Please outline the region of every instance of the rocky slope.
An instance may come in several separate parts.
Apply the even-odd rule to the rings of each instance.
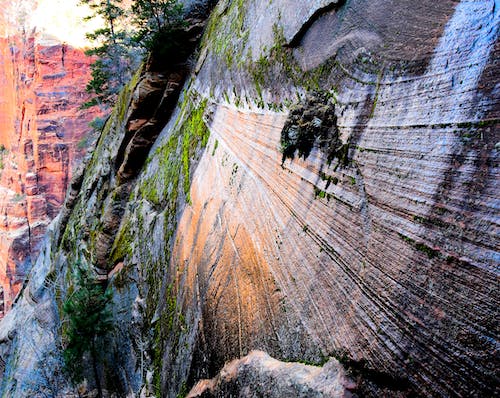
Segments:
[[[87,124],[97,115],[96,111],[79,111],[80,106],[88,97],[84,89],[89,77],[89,65],[91,61],[80,49],[76,49],[55,38],[50,38],[28,25],[28,21],[24,21],[12,29],[6,29],[21,11],[15,8],[25,4],[16,0],[5,6],[0,21],[0,26],[4,32],[0,38],[0,262],[0,319],[9,308],[40,248],[40,242],[48,224],[57,214],[63,202],[73,165],[82,155],[88,143],[85,138],[91,130]]]
[[[197,51],[188,59],[167,59],[147,63],[123,92],[87,166],[74,177],[63,210],[52,227],[37,264],[17,304],[0,325],[1,390],[5,396],[72,395],[76,390],[61,372],[61,305],[74,289],[77,267],[88,267],[113,294],[113,330],[106,336],[99,368],[106,393],[122,396],[279,396],[286,393],[307,396],[495,396],[498,391],[499,174],[500,112],[498,82],[500,4],[496,1],[324,1],[225,1],[214,7]],[[208,11],[196,2],[185,40],[194,46]],[[89,373],[82,390],[96,387]],[[42,364],[51,362],[50,373]]]

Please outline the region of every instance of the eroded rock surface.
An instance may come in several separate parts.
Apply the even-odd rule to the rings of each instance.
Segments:
[[[261,351],[252,351],[247,356],[227,363],[215,379],[199,381],[188,394],[186,398],[231,396],[248,397],[306,397],[310,398],[317,397],[347,398],[352,397],[356,389],[356,383],[347,377],[342,367],[336,360],[332,359],[322,367],[311,366],[297,363],[286,363],[278,361]]]
[[[140,74],[126,87],[81,178],[76,178],[50,246],[50,266],[35,279],[47,281],[32,290],[29,283],[6,323],[0,325],[0,355],[5,369],[2,390],[22,395],[27,373],[40,371],[41,364],[26,344],[21,351],[14,348],[30,334],[42,336],[58,322],[35,322],[15,313],[28,305],[34,312],[54,296],[48,287],[57,285],[55,302],[62,303],[71,288],[75,262],[94,270],[113,293],[114,331],[107,337],[102,370],[104,388],[121,396],[133,395],[177,397],[204,379],[192,393],[218,394],[230,390],[235,396],[253,393],[237,382],[266,379],[265,388],[275,385],[270,395],[304,387],[325,369],[284,362],[323,363],[325,358],[335,357],[355,381],[357,395],[379,397],[479,397],[499,395],[497,370],[499,279],[499,152],[498,47],[500,8],[494,1],[405,2],[350,0],[330,8],[326,2],[256,1],[221,1],[214,10],[178,104],[154,141],[140,169],[122,167],[137,133],[156,117],[134,113],[136,98],[148,102],[144,91],[146,75]],[[305,150],[295,142],[283,162],[282,137],[306,143]],[[261,354],[244,357],[254,350],[264,351],[275,360]],[[314,376],[296,384],[303,372]],[[351,391],[351,385],[328,383]],[[60,347],[54,348],[54,358],[60,358]],[[294,125],[301,134],[289,136]],[[269,363],[278,373],[267,373]],[[126,194],[116,189],[127,184]]]

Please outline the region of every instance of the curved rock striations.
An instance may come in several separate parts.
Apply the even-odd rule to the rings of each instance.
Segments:
[[[83,174],[74,178],[64,210],[36,277],[27,284],[19,302],[0,327],[0,365],[4,368],[2,390],[22,395],[27,377],[40,371],[42,363],[28,347],[29,335],[44,336],[46,331],[57,330],[56,306],[47,324],[23,317],[23,307],[33,312],[53,301],[60,304],[74,287],[72,273],[76,264],[91,268],[113,293],[113,332],[106,337],[101,368],[104,389],[119,396],[179,396],[196,386],[189,394],[253,396],[264,392],[248,385],[262,379],[268,396],[308,392],[335,397],[336,391],[325,392],[319,379],[347,374],[353,385],[338,380],[327,385],[365,396],[481,397],[498,395],[497,369],[499,280],[499,152],[498,47],[500,8],[494,1],[331,1],[219,1],[208,23],[197,61],[183,60],[182,72],[192,65],[194,74],[179,94],[183,79],[172,72],[170,88],[165,76],[139,72],[123,93]],[[60,347],[50,348],[46,341],[41,349],[60,362]],[[162,99],[180,96],[177,108],[162,108]],[[289,362],[326,363],[322,368]],[[172,68],[165,59],[164,71]]]
[[[200,353],[196,358],[209,358],[204,368],[257,348],[291,360],[301,355],[312,361],[319,353],[336,356],[366,376],[365,392],[377,395],[374,385],[432,396],[493,396],[499,379],[493,355],[498,345],[498,152],[499,130],[498,77],[493,77],[497,56],[499,11],[493,2],[425,2],[411,10],[411,19],[402,6],[376,2],[364,9],[362,1],[354,1],[318,17],[309,27],[296,51],[275,47],[287,44],[278,37],[245,71],[227,55],[241,44],[221,50],[216,46],[207,54],[195,85],[201,92],[215,93],[216,102],[209,145],[215,154],[204,153],[191,190],[192,211],[185,212],[179,226],[173,260],[186,309],[201,301]],[[313,89],[326,92],[334,106],[341,143],[348,147],[334,155],[321,144],[321,125],[329,123],[307,95],[299,99],[303,119],[298,121],[273,111],[283,103],[286,91],[300,84],[299,73],[304,73],[299,93]],[[281,148],[289,147],[281,132],[285,125],[305,126],[306,119],[318,126],[309,148],[281,165]],[[225,100],[238,105],[247,94],[263,111],[243,111],[219,103]],[[252,16],[264,6],[253,1],[241,26],[255,36]],[[412,24],[405,32],[405,49],[397,27],[415,20],[436,28],[429,31]],[[267,19],[273,12],[279,22],[280,4],[266,8]],[[402,19],[384,24],[390,12]],[[309,64],[313,53],[320,70]],[[229,22],[234,10],[229,7],[225,15]],[[359,34],[348,29],[356,21]],[[298,64],[315,73],[299,72]],[[199,289],[191,299],[192,285]]]

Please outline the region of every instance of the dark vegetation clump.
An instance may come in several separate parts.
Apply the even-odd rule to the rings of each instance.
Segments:
[[[77,266],[76,283],[74,289],[68,296],[63,305],[63,310],[65,317],[65,324],[63,330],[64,349],[63,354],[65,369],[72,381],[78,383],[82,381],[86,375],[85,364],[89,363],[86,358],[89,358],[92,366],[92,373],[98,392],[98,398],[102,397],[102,392],[99,369],[102,359],[104,337],[112,330],[111,313],[108,307],[111,300],[111,293],[97,279],[92,276],[90,271],[85,269],[78,264]]]
[[[283,129],[281,135],[282,163],[288,158],[293,159],[296,154],[300,157],[307,158],[316,144],[326,155],[329,163],[335,158],[339,158],[339,163],[345,164],[347,160],[345,152],[345,146],[339,138],[339,130],[337,126],[337,118],[335,115],[335,105],[331,97],[326,93],[315,93],[307,96],[304,102],[292,109]]]

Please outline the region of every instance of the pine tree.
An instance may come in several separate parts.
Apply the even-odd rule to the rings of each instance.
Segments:
[[[91,276],[89,271],[77,266],[76,288],[64,303],[63,310],[67,318],[68,324],[64,331],[65,347],[63,354],[66,369],[74,382],[80,382],[83,378],[83,365],[85,361],[85,355],[89,353],[92,364],[93,374],[98,391],[98,397],[102,398],[102,391],[98,368],[101,353],[100,344],[104,336],[112,329],[111,316],[108,306],[111,299],[110,292],[105,290],[101,284]]]
[[[103,27],[87,34],[87,38],[97,45],[86,51],[86,55],[98,57],[96,61],[91,65],[91,80],[87,86],[87,91],[95,96],[83,107],[113,103],[117,94],[130,77],[132,68],[128,40],[129,35],[123,29],[126,14],[122,4],[122,0],[80,0],[80,4],[88,6],[93,13],[84,19],[100,18],[104,23]]]
[[[86,35],[97,46],[85,52],[88,56],[96,56],[97,60],[91,65],[91,80],[87,86],[87,91],[93,95],[92,99],[82,107],[113,104],[119,91],[130,78],[133,70],[138,66],[140,59],[144,54],[153,53],[155,60],[168,60],[174,63],[176,59],[183,59],[185,55],[185,25],[183,7],[178,0],[132,0],[130,10],[125,9],[122,0],[80,0],[80,4],[87,5],[93,13],[85,19],[100,18],[105,22],[103,27]]]
[[[153,53],[159,58],[164,58],[165,55],[171,55],[173,51],[182,49],[182,39],[179,35],[179,33],[185,25],[183,7],[177,0],[134,0],[132,4],[132,13],[133,17],[132,21],[136,29],[133,40],[148,51]]]

